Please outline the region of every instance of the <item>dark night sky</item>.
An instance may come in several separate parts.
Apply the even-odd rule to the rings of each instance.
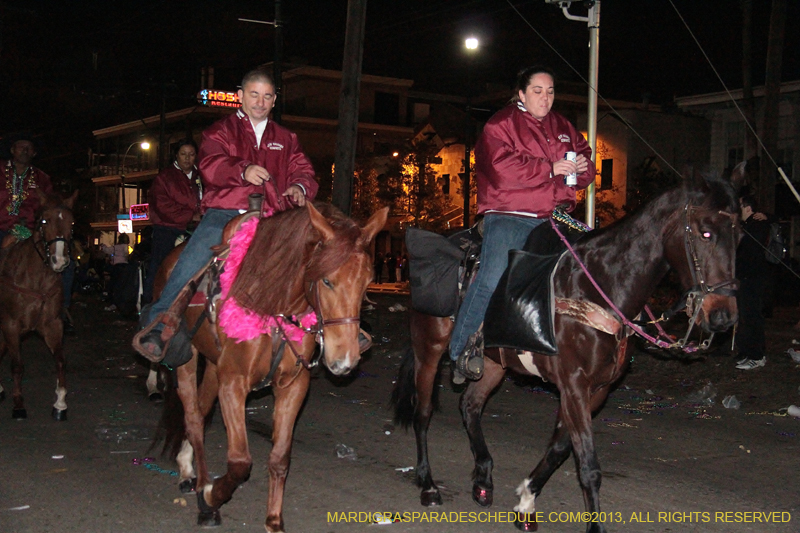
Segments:
[[[91,147],[91,130],[159,113],[163,82],[168,81],[167,110],[190,106],[198,88],[200,66],[209,65],[216,67],[218,88],[233,88],[245,69],[274,58],[274,30],[268,26],[238,22],[238,17],[273,21],[273,1],[237,0],[198,1],[172,0],[107,1],[0,0],[0,88],[5,96],[0,103],[0,136],[22,128],[44,135],[52,159]],[[473,84],[493,83],[510,88],[520,67],[535,63],[551,64],[562,79],[580,80],[528,25],[529,21],[584,77],[588,69],[587,24],[566,20],[557,7],[540,0],[512,0],[522,17],[504,0],[371,0],[368,4],[363,72],[415,80],[414,89],[457,94],[466,93],[468,59],[462,46],[465,35],[474,33],[483,41],[473,61]],[[640,101],[646,92],[654,103],[669,104],[675,96],[719,91],[723,89],[668,0],[603,0],[600,36],[600,91],[603,96]],[[282,0],[286,60],[335,69],[341,68],[347,0]],[[730,88],[741,88],[741,17],[737,0],[673,0]],[[792,28],[800,19],[800,2],[789,0],[782,80],[800,80],[800,37]],[[754,84],[762,85],[770,5],[769,0],[754,0]],[[585,10],[573,4],[572,12],[585,15]]]

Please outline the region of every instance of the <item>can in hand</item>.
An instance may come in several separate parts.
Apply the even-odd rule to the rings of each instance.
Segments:
[[[565,185],[570,186],[577,186],[577,173],[570,173],[565,175],[564,180]],[[569,161],[576,162],[576,158],[577,156],[576,152],[569,151],[565,153],[564,159]]]

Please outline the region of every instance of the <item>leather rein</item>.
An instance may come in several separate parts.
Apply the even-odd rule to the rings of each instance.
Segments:
[[[665,349],[679,348],[686,353],[696,352],[699,347],[687,341],[701,311],[704,298],[712,293],[727,296],[734,296],[739,283],[734,278],[711,286],[706,283],[702,266],[697,255],[695,243],[695,233],[691,225],[690,215],[701,208],[687,204],[684,209],[683,221],[684,225],[684,242],[687,261],[692,277],[693,286],[685,295],[684,299],[670,312],[673,314],[685,308],[690,318],[687,331],[683,338],[677,341],[666,333],[659,323],[663,318],[656,320],[648,306],[644,308],[659,331],[659,338],[649,335],[637,324],[626,317],[600,287],[565,236],[558,228],[555,220],[550,218],[551,225],[592,284],[604,300],[617,315],[622,323],[636,334],[659,347]],[[719,210],[719,214],[730,217],[733,229],[737,225],[738,215]],[[713,332],[710,337],[702,342],[699,349],[708,349],[714,336]],[[673,342],[664,341],[662,337],[666,338]]]

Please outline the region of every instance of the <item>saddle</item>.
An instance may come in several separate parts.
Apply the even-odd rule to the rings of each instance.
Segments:
[[[553,274],[567,248],[548,222],[540,225],[531,232],[523,249],[509,251],[508,266],[491,298],[484,320],[483,333],[485,347],[506,347],[548,355],[556,355],[558,351],[555,339],[554,318],[556,311],[556,300],[553,296]],[[576,242],[584,233],[558,221],[558,227],[571,243]]]

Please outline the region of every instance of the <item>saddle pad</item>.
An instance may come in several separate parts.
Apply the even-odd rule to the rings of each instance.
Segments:
[[[552,296],[552,278],[555,268],[562,254],[554,254],[542,255],[521,250],[510,250],[509,255],[509,264],[491,298],[484,320],[484,341],[486,347],[508,347],[548,355],[556,355],[558,351],[555,339],[554,322],[554,314],[555,308]]]

